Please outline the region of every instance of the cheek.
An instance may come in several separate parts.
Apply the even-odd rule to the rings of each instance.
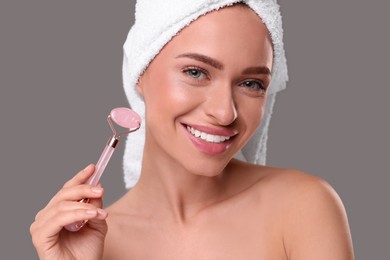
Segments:
[[[251,127],[255,129],[260,125],[263,118],[264,112],[264,106],[261,105],[261,108],[256,110],[258,111],[254,113],[253,112],[251,123]]]
[[[166,71],[163,73],[159,72],[152,74],[144,88],[144,96],[146,107],[149,112],[149,116],[158,117],[175,117],[187,111],[196,104],[196,100],[199,95],[194,94],[194,89],[182,82],[176,73],[170,73]]]
[[[241,102],[239,103],[240,105],[238,109],[238,114],[240,121],[242,121],[246,127],[248,134],[252,134],[262,121],[264,115],[265,103],[266,99],[265,98],[259,99],[254,98],[256,99],[246,99],[245,102]]]

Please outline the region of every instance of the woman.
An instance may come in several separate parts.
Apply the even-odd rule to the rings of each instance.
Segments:
[[[275,91],[282,89],[286,79],[283,74],[284,57],[279,27],[271,22],[278,19],[277,4],[272,1],[246,1],[238,4],[234,1],[201,1],[195,4],[190,1],[160,1],[146,0],[137,4],[136,22],[125,45],[124,80],[126,92],[134,109],[138,112],[135,91],[145,102],[145,144],[143,148],[141,175],[136,185],[120,199],[106,209],[102,209],[103,188],[82,184],[93,174],[94,168],[91,164],[69,181],[38,214],[31,228],[33,242],[41,259],[297,259],[353,259],[352,246],[347,219],[342,203],[332,188],[324,180],[296,170],[275,168],[245,162],[234,158],[238,152],[245,160],[250,150],[243,150],[245,145],[264,142]],[[155,22],[154,26],[165,28],[160,37],[153,33],[137,34],[137,24],[151,23]],[[62,228],[68,224],[85,219],[90,220],[79,232],[71,233]],[[252,162],[260,162],[264,156],[262,149],[252,150]],[[124,163],[138,158],[128,155],[137,148],[127,146]],[[197,14],[191,17],[188,5],[199,5]],[[182,24],[177,26],[178,22],[170,16],[169,9],[174,9]],[[90,204],[75,202],[86,197],[92,199]],[[146,50],[138,52],[133,44],[141,46]],[[170,27],[163,26],[166,20],[173,21]],[[132,178],[127,176],[127,183],[133,186]],[[125,171],[137,171],[137,166],[131,163],[134,168]],[[162,15],[155,17],[148,16],[154,12]],[[161,37],[166,39],[155,46]],[[155,53],[149,57],[143,53]]]

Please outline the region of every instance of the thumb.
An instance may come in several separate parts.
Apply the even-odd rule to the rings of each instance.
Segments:
[[[107,232],[107,224],[106,219],[108,215],[108,214],[103,208],[103,202],[102,198],[103,197],[99,198],[90,199],[89,203],[93,205],[97,208],[97,214],[95,218],[89,220],[87,223],[90,228],[95,230],[99,232],[103,235],[104,235],[104,237]],[[99,183],[97,186],[102,188],[102,185]]]
[[[104,237],[106,235],[107,231],[107,224],[106,219],[108,215],[108,214],[104,209],[98,208],[97,209],[97,213],[96,217],[91,219],[86,223],[90,229],[94,230],[101,234]]]

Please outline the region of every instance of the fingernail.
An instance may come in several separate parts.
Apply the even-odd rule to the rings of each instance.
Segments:
[[[97,193],[102,193],[103,191],[103,189],[99,187],[93,187],[91,188],[92,192]]]
[[[85,167],[83,171],[87,171],[91,166],[91,164],[89,164],[89,165]]]
[[[90,209],[85,212],[90,215],[95,215],[97,213],[96,209]]]

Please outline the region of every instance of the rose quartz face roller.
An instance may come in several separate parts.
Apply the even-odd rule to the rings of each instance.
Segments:
[[[107,120],[113,132],[113,136],[109,139],[95,167],[95,171],[93,175],[85,183],[93,186],[97,185],[110,159],[118,144],[121,137],[129,134],[139,129],[142,121],[139,115],[132,110],[124,107],[123,107],[113,109],[107,118]],[[66,226],[65,227],[67,230],[75,232],[82,228],[87,221],[86,220],[73,223]],[[118,134],[116,130],[113,125],[112,121],[118,125],[129,130]],[[89,198],[84,198],[79,202],[85,203],[89,202]]]

